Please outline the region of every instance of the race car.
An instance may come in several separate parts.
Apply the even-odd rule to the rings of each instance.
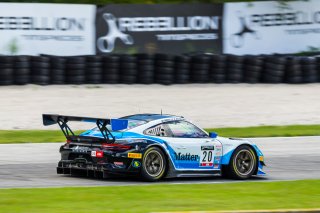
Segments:
[[[256,145],[249,141],[244,139],[219,137],[215,132],[209,133],[181,116],[162,114],[136,114],[114,119],[68,116],[53,114],[43,114],[43,125],[49,125],[58,124],[67,139],[65,144],[60,147],[61,159],[58,163],[57,174],[82,174],[93,177],[107,177],[111,175],[133,175],[142,177],[145,181],[157,181],[163,178],[205,176],[221,175],[225,177],[244,180],[254,175],[265,175],[262,169],[265,164],[263,154]],[[96,127],[76,135],[67,124],[72,121],[91,122],[95,123]]]

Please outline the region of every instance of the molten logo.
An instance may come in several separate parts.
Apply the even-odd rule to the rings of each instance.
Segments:
[[[257,40],[258,39],[259,39],[257,32],[249,28],[247,23],[245,17],[241,16],[240,12],[238,17],[241,25],[241,29],[238,33],[234,33],[231,37],[231,43],[233,47],[238,48],[242,47],[244,44],[244,38],[246,34],[253,34]]]
[[[108,30],[109,30],[106,36],[100,37],[97,42],[97,46],[100,51],[104,53],[109,53],[113,51],[115,44],[116,39],[118,38],[125,44],[129,45],[133,44],[133,40],[131,36],[127,34],[125,34],[119,30],[116,24],[116,20],[114,16],[113,15],[109,13],[105,13],[104,15],[103,13],[103,17],[106,22],[108,26]]]

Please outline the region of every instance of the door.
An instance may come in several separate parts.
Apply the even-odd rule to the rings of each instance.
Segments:
[[[161,127],[156,128],[162,133],[158,134],[162,139],[167,142],[170,156],[174,165],[177,170],[208,170],[219,169],[220,160],[219,153],[221,156],[221,144],[216,140],[212,138],[209,138],[207,134],[199,128],[189,122],[179,120],[181,121],[172,121],[162,124],[161,123]]]

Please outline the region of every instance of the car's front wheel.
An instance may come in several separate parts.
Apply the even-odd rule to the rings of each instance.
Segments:
[[[250,146],[244,145],[242,145],[235,150],[232,156],[229,164],[225,172],[227,172],[227,176],[236,179],[247,179],[251,177],[254,173],[256,169],[257,165],[257,159],[255,154],[253,150]]]
[[[165,156],[162,151],[162,150],[156,147],[150,147],[144,154],[142,162],[141,176],[146,180],[149,181],[157,181],[164,177],[166,171],[167,165]]]

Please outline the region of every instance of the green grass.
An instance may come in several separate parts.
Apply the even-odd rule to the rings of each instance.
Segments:
[[[95,187],[44,188],[22,189],[0,189],[0,212],[31,212],[35,213],[50,212],[129,212],[137,212],[141,213],[145,212],[168,211],[195,211],[218,210],[243,210],[266,209],[287,209],[310,208],[320,208],[320,180],[302,180],[304,181],[276,182],[250,182],[219,184],[176,185],[161,184],[157,185],[123,186]]]
[[[205,129],[209,132],[217,132],[220,136],[229,137],[265,137],[288,136],[303,136],[320,135],[320,125],[292,125],[288,126],[261,126],[253,127],[225,128]],[[64,136],[60,130],[0,130],[0,144],[5,143],[30,143],[57,142],[61,142],[65,141]],[[81,132],[80,130],[76,132]]]
[[[206,129],[209,132],[216,132],[220,135],[222,136],[243,137],[276,137],[285,136],[289,137],[296,136],[315,136],[320,135],[320,125],[289,125],[287,126],[263,126],[251,127],[231,128],[233,127],[228,128]]]
[[[307,136],[320,135],[320,125],[291,125],[289,126],[264,126],[252,127],[230,128],[225,128],[205,129],[209,132],[217,132],[220,136],[231,137],[264,137],[287,136]],[[0,143],[27,143],[34,142],[32,143],[53,142],[61,142],[65,141],[64,136],[60,130],[0,130]]]

